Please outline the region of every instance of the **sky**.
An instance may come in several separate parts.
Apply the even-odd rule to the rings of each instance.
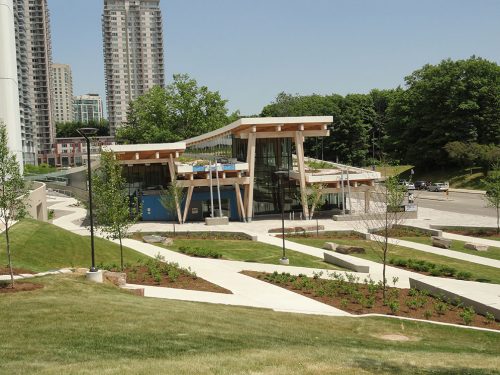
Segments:
[[[228,104],[230,111],[239,110],[244,115],[257,114],[282,91],[293,94],[368,93],[372,88],[385,89],[404,85],[404,77],[427,63],[435,64],[444,59],[462,59],[475,55],[500,63],[500,0],[238,0],[160,0],[164,29],[165,63],[167,84],[175,73],[186,73],[213,91],[219,91]],[[51,17],[53,62],[70,64],[73,72],[74,94],[98,93],[105,97],[104,66],[102,48],[101,17],[104,0],[48,0]]]

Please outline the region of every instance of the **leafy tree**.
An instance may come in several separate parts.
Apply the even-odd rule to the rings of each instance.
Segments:
[[[444,60],[437,65],[426,65],[406,77],[406,89],[397,93],[389,104],[387,129],[392,157],[419,166],[428,167],[446,165],[450,160],[444,146],[451,142],[458,141],[467,143],[500,144],[500,114],[498,110],[500,103],[500,65],[474,56],[466,60]]]
[[[174,215],[173,228],[175,238],[175,228],[176,222],[180,220],[177,209],[181,204],[184,199],[185,193],[183,187],[179,186],[179,185],[175,176],[165,190],[162,189],[160,196],[160,203],[169,213]]]
[[[184,74],[173,75],[173,82],[164,89],[158,86],[154,87],[146,93],[130,103],[126,122],[118,130],[116,138],[126,143],[150,143],[173,142],[189,138],[220,128],[238,117],[239,113],[234,113],[228,117],[228,111],[226,107],[227,101],[222,99],[219,92],[212,92],[205,86],[199,86],[195,80]]]
[[[463,167],[471,167],[475,165],[482,167],[486,177],[491,166],[496,164],[500,159],[500,147],[492,144],[479,144],[475,142],[471,143],[467,143],[458,141],[454,141],[446,144],[444,148],[452,162],[454,162]]]
[[[124,266],[123,253],[122,238],[126,236],[128,229],[139,219],[139,212],[131,211],[131,202],[126,187],[126,182],[122,174],[122,167],[116,159],[113,152],[103,152],[101,155],[99,168],[92,174],[94,213],[97,226],[106,234],[108,238],[119,240],[120,248],[120,262],[122,271]],[[133,202],[132,207],[137,207],[137,202]]]
[[[12,288],[14,288],[14,280],[9,233],[10,227],[17,221],[25,217],[27,213],[26,209],[27,205],[25,199],[28,193],[28,189],[20,171],[20,167],[15,155],[11,153],[8,147],[8,136],[5,124],[0,122],[0,215],[0,221],[4,224],[8,266],[10,271],[11,283]]]
[[[92,120],[88,122],[81,122],[75,121],[69,122],[57,123],[56,126],[57,137],[63,137],[61,138],[70,137],[81,137],[81,133],[78,133],[78,129],[86,127],[92,127],[97,129],[96,136],[109,136],[109,121],[102,119],[104,120],[98,121]]]
[[[486,189],[486,198],[488,205],[496,209],[497,219],[497,234],[500,234],[500,164],[496,164],[495,170],[491,171],[487,177],[483,181],[485,185]]]
[[[406,193],[406,189],[403,185],[399,184],[399,176],[395,175],[386,178],[384,184],[379,187],[377,191],[373,194],[375,198],[370,212],[362,216],[362,222],[367,230],[379,229],[377,235],[372,236],[375,246],[378,250],[383,267],[383,295],[384,303],[387,302],[386,297],[387,283],[386,272],[386,268],[388,260],[390,247],[389,248],[390,229],[397,225],[401,225],[404,220],[404,216],[400,209],[401,205],[403,204]]]

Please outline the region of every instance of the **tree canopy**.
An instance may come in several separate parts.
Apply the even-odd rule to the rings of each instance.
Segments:
[[[500,65],[474,56],[466,60],[444,60],[436,65],[426,65],[405,78],[405,87],[387,90],[373,90],[368,94],[351,94],[344,96],[338,94],[301,96],[279,93],[274,102],[264,107],[260,116],[287,116],[330,115],[334,117],[330,137],[318,142],[314,139],[307,139],[305,149],[308,156],[317,157],[322,147],[323,159],[359,165],[365,165],[383,161],[413,164],[427,169],[457,161],[450,153],[450,147],[460,148],[455,144],[445,147],[452,142],[462,142],[475,147],[473,158],[482,166],[492,162],[500,141]],[[460,162],[464,162],[465,155],[460,155]]]
[[[197,81],[184,74],[175,74],[173,78],[173,82],[164,88],[158,86],[154,87],[146,93],[130,103],[127,122],[120,127],[117,132],[117,140],[127,143],[150,143],[173,142],[189,138],[214,130],[227,124],[235,115],[228,116],[228,111],[226,107],[227,100],[222,99],[218,91],[211,91],[205,86],[198,86]]]
[[[88,127],[97,128],[97,136],[109,136],[109,122],[104,119],[100,121],[92,120],[88,122],[81,122],[77,121],[58,123],[56,125],[56,133],[58,138],[73,137],[81,137],[81,133],[78,133],[78,129]]]

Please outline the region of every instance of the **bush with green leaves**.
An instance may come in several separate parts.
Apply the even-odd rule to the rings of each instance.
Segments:
[[[473,307],[471,306],[467,306],[469,307],[465,307],[459,314],[459,315],[462,319],[465,325],[467,325],[467,326],[471,324],[476,314]]]
[[[182,246],[179,249],[180,252],[187,255],[196,257],[207,258],[219,259],[222,258],[222,254],[214,250],[205,248],[197,247]]]

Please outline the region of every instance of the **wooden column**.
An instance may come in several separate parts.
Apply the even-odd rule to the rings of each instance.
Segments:
[[[297,158],[299,174],[300,189],[302,206],[303,208],[303,214],[306,219],[310,218],[309,217],[309,211],[307,203],[306,189],[305,170],[304,152],[303,143],[304,139],[302,131],[295,131],[295,139]]]
[[[371,190],[367,190],[364,192],[365,198],[365,213],[369,213],[370,207],[370,202]]]
[[[238,213],[240,218],[240,219],[245,220],[245,214],[244,216],[245,209],[242,198],[241,194],[240,185],[236,183],[235,185],[234,183],[235,192],[237,200]]]
[[[253,213],[253,195],[254,185],[255,163],[256,136],[256,132],[251,132],[253,133],[249,133],[248,141],[247,156],[247,162],[249,166],[249,175],[250,179],[248,188],[245,192],[246,200],[246,219],[249,223],[252,219]]]
[[[184,209],[183,222],[186,222],[187,216],[188,214],[191,201],[194,188],[194,186],[189,186]]]
[[[172,181],[175,180],[176,180],[175,167],[175,166],[172,154],[170,154],[168,163],[171,177]],[[181,225],[182,223],[182,217],[180,203],[177,198],[177,196],[175,200],[177,213],[178,220]]]

